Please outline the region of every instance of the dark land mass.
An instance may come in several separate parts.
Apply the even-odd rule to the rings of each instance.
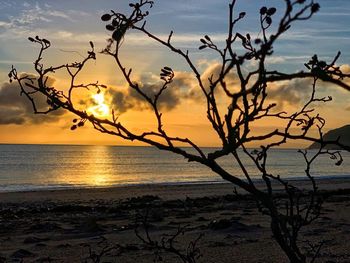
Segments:
[[[323,139],[326,141],[334,141],[339,140],[339,144],[340,143],[346,146],[350,147],[350,125],[348,125],[335,129],[331,130],[325,134]],[[342,148],[338,146],[333,144],[330,144],[325,147],[326,149],[339,150]],[[311,149],[316,149],[320,146],[319,145],[318,143],[314,143],[308,148]]]

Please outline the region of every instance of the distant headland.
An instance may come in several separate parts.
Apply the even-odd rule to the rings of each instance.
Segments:
[[[339,142],[344,145],[350,147],[350,125],[345,125],[345,126],[331,130],[324,135],[323,139],[326,141],[334,141],[338,139],[339,137]],[[327,149],[334,149],[332,150],[342,149],[338,146],[333,144],[330,144],[325,147]],[[308,147],[310,148],[308,149],[314,149],[318,147],[318,143],[314,143]]]

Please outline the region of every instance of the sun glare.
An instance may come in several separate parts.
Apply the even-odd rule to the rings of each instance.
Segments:
[[[87,111],[97,117],[104,117],[108,116],[110,111],[108,106],[105,102],[105,98],[103,93],[99,93],[92,96],[95,106],[90,107]]]

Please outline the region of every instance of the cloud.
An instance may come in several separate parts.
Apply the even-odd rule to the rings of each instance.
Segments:
[[[270,83],[268,87],[268,99],[277,102],[279,111],[286,104],[293,105],[297,106],[303,103],[311,97],[313,78],[307,78],[305,79],[295,79],[288,81],[284,81],[280,83]],[[327,82],[318,81],[316,85],[316,98],[325,97],[331,95],[332,97],[339,96],[344,92],[344,89],[337,87],[334,89],[329,89],[333,85]],[[350,71],[350,65],[346,64],[339,67],[344,74],[348,74]],[[350,81],[346,79],[342,80],[349,85]],[[346,110],[350,110],[349,106]]]
[[[127,111],[132,109],[141,111],[151,109],[150,105],[138,92],[131,88],[126,89],[128,90],[123,90],[109,89],[107,92],[107,96],[111,98],[111,104],[112,108],[116,109],[119,113],[123,113]],[[168,88],[163,92],[158,101],[158,105],[159,109],[165,111],[169,111],[173,109],[180,104],[183,99],[189,99],[191,96],[191,89],[188,85],[184,86],[181,85],[182,81],[178,79],[177,81],[168,86]],[[156,80],[154,76],[142,76],[140,82],[140,86],[142,91],[149,97],[153,99],[162,87],[163,82]]]
[[[159,99],[158,104],[160,110],[167,111],[172,110],[184,102],[188,102],[205,103],[205,97],[203,94],[193,73],[182,71],[179,72],[175,72],[175,76],[172,83],[168,87],[162,94]],[[107,97],[109,97],[111,106],[120,113],[123,113],[132,109],[141,111],[151,109],[149,104],[138,92],[131,88],[125,89],[112,89],[107,90]],[[164,82],[160,81],[159,76],[149,74],[147,75],[143,75],[138,79],[137,83],[139,83],[141,90],[149,97],[153,99],[154,97],[161,88]],[[215,80],[220,71],[220,67],[219,63],[208,63],[209,66],[202,72],[202,80],[206,90],[209,90],[210,84],[209,79],[212,75]],[[231,74],[226,80],[228,87],[235,87],[238,83],[235,74]],[[217,97],[224,93],[220,90],[217,94]]]
[[[202,77],[201,77],[205,87],[208,89],[210,85],[209,79],[212,77],[214,81],[219,77],[221,70],[222,65],[220,63],[216,62],[209,62],[208,66],[202,74]],[[228,88],[233,92],[239,83],[239,79],[235,71],[231,71],[230,73],[226,75],[225,81]]]
[[[293,105],[297,105],[303,101],[311,92],[312,79],[294,79],[294,80],[288,81],[282,83],[276,84],[270,84],[267,91],[269,99],[277,102],[281,108],[286,103]]]
[[[266,58],[266,63],[269,64],[280,64],[285,63],[285,62],[287,58],[280,56],[275,56],[271,57],[272,56]]]
[[[350,72],[350,65],[349,64],[345,64],[340,66],[340,70],[345,74],[349,74]]]
[[[0,125],[14,124],[18,125],[25,124],[38,124],[46,122],[56,122],[64,114],[63,110],[54,111],[49,114],[45,115],[34,114],[32,106],[28,99],[24,95],[20,96],[20,89],[16,81],[11,83],[5,82],[0,88]],[[36,105],[39,110],[45,110],[49,108],[46,102],[46,97],[38,95],[34,97]],[[50,77],[47,83],[50,87],[54,83],[54,79]],[[35,77],[32,74],[31,77]]]
[[[6,82],[0,87],[0,125],[13,124],[36,124],[46,122],[55,122],[64,114],[64,110],[58,110],[46,115],[33,114],[32,106],[28,99],[24,96],[20,96],[20,89],[16,82],[10,83]],[[159,98],[158,102],[158,106],[161,111],[170,111],[174,109],[182,103],[186,102],[205,103],[205,97],[202,92],[193,73],[181,71],[177,71],[172,82]],[[152,110],[150,104],[137,92],[131,88],[123,89],[109,88],[105,95],[106,103],[120,114],[132,110],[142,111],[147,110]],[[145,74],[136,78],[141,90],[149,97],[153,99],[164,84],[160,79],[159,75],[149,74]],[[202,74],[202,81],[208,91],[210,85],[209,80],[210,77],[217,77],[220,71],[220,64],[213,62],[208,62],[206,68]],[[47,110],[48,108],[45,97],[39,95],[34,97],[38,110]],[[81,98],[80,106],[87,107],[94,105],[93,99]],[[237,84],[237,79],[232,75],[226,79],[229,86]],[[51,77],[46,85],[53,86],[55,80]],[[34,75],[29,76],[34,77]]]
[[[17,108],[9,108],[11,107],[6,108],[0,104],[0,125],[14,124],[18,125],[26,123],[25,122],[25,118],[23,117],[21,109]]]
[[[186,99],[190,99],[194,97],[193,86],[193,82],[188,77],[188,73],[184,72],[180,72],[176,77],[173,83],[169,85],[167,89],[163,92],[159,99],[158,104],[160,110],[169,111],[173,109],[179,105],[182,101]],[[127,111],[132,109],[141,111],[146,110],[151,108],[149,104],[138,92],[131,88],[128,88],[126,91],[124,90],[109,89],[107,93],[111,98],[111,102],[112,108],[117,109],[119,113],[123,113]],[[164,82],[162,82],[153,75],[145,75],[140,78],[139,84],[143,92],[148,96],[153,99],[158,92],[161,88]]]
[[[73,17],[77,15],[86,15],[86,13],[81,11],[69,10],[62,11],[53,9],[52,5],[45,4],[40,6],[39,3],[31,4],[26,1],[23,5],[24,7],[22,13],[17,17],[13,17],[12,20],[13,23],[17,23],[19,25],[28,25],[32,24],[36,22],[51,22],[55,18],[59,18],[71,21],[77,21]]]
[[[46,36],[46,38],[53,37],[50,39],[55,39],[55,34],[65,30],[59,29],[54,29],[59,22],[63,21],[76,22],[84,16],[87,17],[88,13],[82,11],[70,10],[56,10],[51,6],[47,4],[41,5],[37,3],[24,2],[21,6],[16,7],[16,15],[9,14],[6,19],[0,20],[0,32],[2,36],[7,39],[26,38],[33,34],[41,34]],[[12,9],[15,8],[11,6]]]

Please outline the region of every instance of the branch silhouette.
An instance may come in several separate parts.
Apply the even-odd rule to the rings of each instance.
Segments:
[[[13,66],[9,74],[10,80],[17,81],[23,94],[32,102],[34,113],[47,114],[60,108],[64,109],[76,115],[80,120],[75,119],[72,129],[76,129],[88,122],[98,131],[130,141],[139,141],[166,151],[181,155],[189,161],[200,163],[215,172],[220,177],[254,196],[259,210],[270,217],[272,235],[291,262],[314,262],[321,248],[313,246],[315,253],[309,258],[299,245],[300,229],[310,224],[319,217],[323,200],[318,191],[317,183],[311,171],[311,166],[320,155],[327,155],[339,166],[342,161],[341,152],[324,149],[328,144],[336,145],[350,152],[350,146],[342,145],[339,140],[327,141],[323,139],[323,128],[326,121],[315,111],[315,102],[327,103],[332,97],[316,97],[317,84],[321,81],[331,83],[340,88],[350,91],[350,87],[346,82],[350,75],[342,72],[336,63],[340,55],[339,51],[331,62],[322,61],[315,55],[304,65],[307,70],[294,73],[267,70],[266,59],[273,55],[273,48],[278,39],[289,30],[296,21],[304,22],[309,19],[319,10],[320,5],[311,0],[286,0],[279,21],[275,21],[276,7],[262,7],[259,11],[261,38],[254,38],[248,33],[235,32],[237,24],[243,20],[246,14],[242,12],[236,15],[234,11],[236,0],[232,0],[229,5],[229,26],[224,47],[220,48],[207,34],[200,41],[199,50],[215,52],[220,60],[220,69],[217,76],[210,76],[207,84],[191,57],[190,52],[176,47],[173,43],[174,31],[170,32],[167,39],[160,38],[147,27],[146,19],[154,3],[148,0],[141,0],[130,4],[131,14],[127,15],[113,11],[104,15],[100,18],[107,23],[106,29],[111,31],[111,37],[101,53],[110,56],[115,62],[130,89],[137,93],[153,110],[157,129],[138,133],[129,130],[124,123],[120,122],[117,114],[113,110],[111,118],[101,118],[77,108],[74,102],[75,90],[86,89],[98,93],[107,86],[99,83],[77,84],[77,77],[87,63],[96,59],[94,45],[90,41],[90,49],[81,61],[62,65],[45,67],[42,61],[46,51],[52,46],[49,40],[38,37],[28,39],[39,45],[40,49],[33,66],[39,78],[35,79],[19,74]],[[126,67],[119,53],[127,43],[127,31],[137,31],[181,57],[189,67],[196,79],[198,87],[205,102],[207,119],[221,144],[220,148],[208,153],[190,139],[186,137],[171,136],[164,127],[162,112],[159,107],[159,100],[177,75],[171,67],[165,66],[160,73],[161,84],[157,93],[151,96],[146,93],[141,84],[136,81],[131,68]],[[305,175],[310,185],[310,190],[306,192],[296,187],[282,176],[270,172],[266,164],[270,150],[295,140],[320,143],[317,151],[300,150],[305,162]],[[269,88],[270,83],[306,78],[311,79],[311,85],[305,84],[310,90],[306,102],[294,112],[290,113],[278,110],[277,104],[268,102]],[[70,86],[67,92],[46,85],[48,74],[64,71],[70,76]],[[284,128],[257,135],[253,134],[253,123],[259,120],[268,120],[272,119],[284,121]],[[218,160],[224,156],[229,156],[241,169],[243,177],[231,173],[219,164]],[[264,184],[264,188],[259,188],[248,171],[242,155],[248,156],[255,166]],[[34,94],[40,94],[47,98],[48,110],[40,112],[36,107]],[[223,93],[230,102],[225,112],[218,108],[219,92]],[[226,79],[231,75],[236,75],[239,82],[238,89],[230,86]],[[282,186],[287,199],[275,194],[274,188],[276,184]],[[258,68],[247,72],[246,66],[253,60]],[[250,143],[261,144],[260,148],[253,150],[249,149]],[[191,150],[177,145],[190,146]],[[311,131],[316,131],[318,136],[313,136]],[[151,240],[145,241],[151,244]]]

